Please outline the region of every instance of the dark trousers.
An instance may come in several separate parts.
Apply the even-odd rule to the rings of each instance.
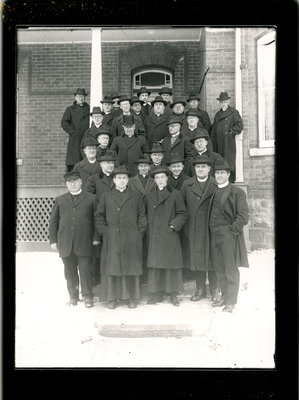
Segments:
[[[206,291],[206,271],[193,271],[194,274],[196,282],[196,289],[198,292],[201,291],[203,295],[207,296]],[[208,277],[210,290],[212,291],[216,289],[218,285],[217,286],[217,281],[216,272],[214,271],[208,271]]]
[[[236,304],[238,295],[240,275],[236,262],[236,237],[229,231],[230,225],[224,225],[226,226],[210,227],[211,237],[211,252],[213,265],[216,273],[217,279],[219,285],[226,304]]]
[[[93,284],[92,273],[92,256],[76,256],[73,251],[70,256],[66,257],[61,257],[64,264],[64,273],[67,284],[67,288],[71,299],[79,299],[79,277],[80,275],[81,292],[83,297],[89,296],[93,296],[92,291]],[[79,273],[77,272],[79,268]]]

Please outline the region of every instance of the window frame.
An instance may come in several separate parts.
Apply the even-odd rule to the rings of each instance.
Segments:
[[[173,86],[173,73],[170,71],[166,69],[158,68],[144,68],[140,70],[139,70],[133,74],[132,78],[133,86],[133,91],[136,91],[142,87],[142,85],[135,85],[136,80],[136,76],[151,72],[157,72],[166,75],[166,74],[170,76],[170,83],[166,84],[166,76],[164,84],[160,87],[161,86],[150,86],[146,85],[147,89],[152,90],[159,89],[165,86],[172,88]],[[141,82],[141,77],[140,79],[140,84]]]

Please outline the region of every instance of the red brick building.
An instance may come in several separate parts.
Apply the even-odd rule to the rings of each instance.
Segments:
[[[84,87],[89,94],[86,101],[92,106],[99,105],[104,95],[114,92],[131,95],[141,86],[151,86],[153,97],[162,86],[171,86],[175,95],[187,97],[191,91],[198,91],[205,76],[201,92],[200,107],[207,111],[212,123],[219,106],[216,99],[221,91],[227,91],[231,97],[231,105],[237,108],[243,118],[244,126],[242,134],[236,137],[237,151],[237,184],[247,192],[250,209],[250,219],[246,232],[249,249],[274,247],[274,183],[275,127],[274,120],[276,31],[268,27],[240,28],[220,28],[193,27],[187,28],[148,27],[111,28],[33,28],[18,30],[17,113],[17,238],[20,248],[23,243],[33,243],[35,248],[47,241],[48,218],[55,196],[66,191],[62,177],[65,171],[65,156],[68,137],[59,124],[65,108],[72,104],[74,88]]]

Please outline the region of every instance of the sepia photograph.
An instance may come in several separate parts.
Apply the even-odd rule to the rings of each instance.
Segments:
[[[15,265],[15,368],[76,368],[275,369],[276,338],[275,287],[275,201],[274,197],[276,138],[276,68],[277,28],[272,25],[240,26],[176,26],[164,25],[40,26],[31,25],[16,27],[16,242]]]

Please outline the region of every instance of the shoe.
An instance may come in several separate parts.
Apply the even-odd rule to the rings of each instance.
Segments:
[[[212,294],[211,299],[212,303],[219,302],[221,299],[221,292],[219,288],[214,289],[216,290],[212,290]]]
[[[163,296],[160,294],[157,295],[157,294],[153,296],[147,301],[147,304],[155,304],[163,301]]]
[[[73,306],[77,306],[78,299],[74,298],[71,298],[68,303],[69,307],[70,305]]]
[[[116,301],[112,300],[114,301],[109,301],[107,305],[107,308],[111,309],[115,309],[116,307]]]
[[[222,297],[219,301],[212,302],[212,306],[215,307],[223,307],[221,306],[225,305],[225,301]]]
[[[180,303],[176,295],[171,295],[170,298],[170,302],[175,306],[179,306],[180,304]]]
[[[131,299],[130,299],[128,303],[128,308],[132,308],[130,309],[134,308],[137,308],[137,305],[135,301]]]
[[[88,295],[85,299],[85,307],[89,308],[93,307],[93,298],[89,296]]]
[[[222,311],[225,312],[227,312],[232,313],[233,311],[234,305],[232,304],[229,304],[225,305],[225,306]]]
[[[191,297],[191,301],[198,301],[204,298],[206,298],[206,294],[202,292],[204,291],[200,290],[198,291],[196,291],[194,295]]]

